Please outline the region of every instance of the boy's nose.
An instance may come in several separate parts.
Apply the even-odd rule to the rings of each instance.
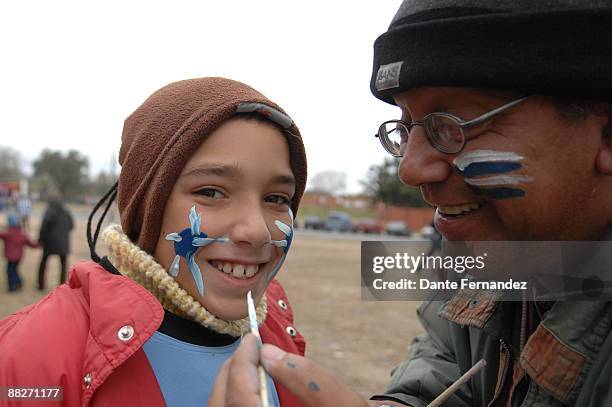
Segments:
[[[440,152],[433,147],[429,141],[422,126],[416,126],[411,129],[407,142],[404,154],[398,167],[398,175],[405,184],[413,186],[419,186],[425,184],[445,181],[452,173],[452,169],[449,156]]]
[[[271,235],[265,218],[262,209],[261,205],[244,205],[237,209],[237,220],[233,225],[229,234],[231,241],[237,244],[246,244],[254,248],[259,248],[270,241]]]

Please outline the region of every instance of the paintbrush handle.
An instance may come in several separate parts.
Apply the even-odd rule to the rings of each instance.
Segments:
[[[268,385],[267,387],[266,373],[264,369],[261,365],[258,366],[258,370],[260,385],[260,395],[262,407],[270,407],[269,402]]]
[[[458,390],[460,386],[466,382],[472,377],[480,370],[486,366],[486,361],[482,359],[478,362],[456,381],[452,384],[429,404],[428,403],[427,407],[437,407],[441,406],[443,402],[447,400],[450,396]]]
[[[269,398],[267,382],[266,377],[266,373],[264,369],[261,365],[258,365],[258,373],[260,385],[260,391],[261,407],[269,407]],[[252,329],[251,331],[261,344],[261,340],[260,335],[257,329]]]

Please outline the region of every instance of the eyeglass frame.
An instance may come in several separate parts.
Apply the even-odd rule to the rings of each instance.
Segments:
[[[383,130],[386,125],[392,123],[403,125],[406,128],[408,136],[414,126],[422,126],[429,142],[432,147],[445,154],[455,154],[461,152],[465,146],[466,142],[470,139],[467,134],[467,129],[481,124],[492,118],[494,116],[522,102],[530,97],[530,95],[518,98],[495,109],[485,113],[473,119],[466,121],[453,114],[445,112],[433,112],[428,114],[420,121],[413,121],[409,123],[401,119],[385,121],[379,127],[378,131],[375,135],[380,141],[384,149],[393,156],[400,158],[404,156],[399,153],[394,153],[389,145],[384,140],[390,141],[387,135],[387,132]],[[427,120],[433,117],[440,117],[449,118],[457,122],[463,139],[460,148],[456,151],[446,151],[435,145],[433,138],[430,134],[425,124]],[[384,131],[386,135],[380,135]]]

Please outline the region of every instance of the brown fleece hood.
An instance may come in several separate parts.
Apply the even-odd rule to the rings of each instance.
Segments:
[[[118,204],[123,231],[145,251],[152,254],[159,236],[162,218],[168,197],[185,164],[206,138],[224,122],[237,113],[246,112],[258,112],[282,128],[289,144],[290,164],[297,184],[292,206],[293,214],[297,214],[298,206],[306,185],[307,170],[305,150],[298,128],[280,107],[252,88],[242,83],[228,79],[211,77],[186,80],[169,84],[153,94],[133,113],[127,118],[124,124],[119,160],[122,167],[119,179]]]

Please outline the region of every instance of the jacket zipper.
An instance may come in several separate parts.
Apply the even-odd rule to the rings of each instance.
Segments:
[[[500,395],[504,387],[510,365],[511,355],[511,351],[503,339],[500,339],[500,352],[502,348],[505,352],[504,370],[502,374],[502,377],[499,384],[493,398],[487,406],[489,407],[493,405],[493,404],[497,399]]]

